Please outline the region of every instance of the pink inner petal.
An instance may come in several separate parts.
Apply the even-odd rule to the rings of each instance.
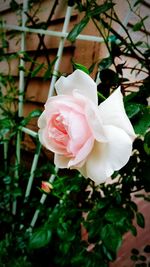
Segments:
[[[92,149],[94,144],[94,139],[92,135],[85,143],[82,147],[78,152],[74,158],[70,160],[68,164],[68,168],[71,167],[71,168],[82,167],[85,162],[87,157],[90,153]]]

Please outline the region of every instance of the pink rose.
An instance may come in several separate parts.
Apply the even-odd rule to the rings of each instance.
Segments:
[[[125,112],[123,102],[123,98],[119,88],[106,100],[98,106],[97,91],[97,86],[90,76],[79,70],[77,70],[67,77],[60,77],[55,85],[56,90],[58,95],[49,98],[45,105],[45,109],[39,118],[38,122],[39,130],[39,138],[41,143],[48,149],[54,152],[54,162],[57,167],[64,168],[77,169],[85,177],[89,177],[98,184],[104,182],[106,178],[111,176],[115,170],[118,170],[124,166],[128,161],[132,151],[132,143],[135,137],[135,134],[132,126]]]

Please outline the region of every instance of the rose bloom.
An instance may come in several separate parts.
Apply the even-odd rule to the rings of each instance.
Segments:
[[[89,75],[80,70],[77,70],[67,77],[60,77],[57,81],[55,85],[57,96],[50,97],[45,104],[45,109],[39,118],[38,122],[40,142],[49,150],[54,151],[54,162],[57,167],[64,168],[77,169],[85,178],[89,177],[97,184],[107,181],[105,180],[112,175],[114,171],[118,170],[124,166],[128,161],[132,151],[132,145],[135,135],[133,128],[125,112],[122,95],[119,87],[114,93],[98,106],[97,89],[97,85]]]

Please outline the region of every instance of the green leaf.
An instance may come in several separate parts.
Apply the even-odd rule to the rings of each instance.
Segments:
[[[92,11],[91,9],[89,13],[88,11],[88,15],[92,17],[100,15],[105,12],[106,12],[110,9],[116,4],[112,3],[106,3],[106,2],[103,4],[98,6],[98,4]]]
[[[104,245],[102,245],[102,249],[104,253],[110,261],[113,261],[113,259],[112,255],[107,249]]]
[[[150,56],[150,49],[146,49],[144,52],[144,56],[147,58],[149,58]]]
[[[137,212],[137,206],[135,202],[131,201],[128,203],[131,208],[135,211]]]
[[[6,118],[2,118],[1,120],[0,118],[0,128],[4,128],[11,129],[12,127],[12,125],[11,120]]]
[[[138,0],[134,3],[134,7],[135,7],[140,3],[144,2],[144,0]]]
[[[100,69],[104,69],[109,68],[112,64],[112,59],[110,56],[106,58],[104,58],[100,61],[98,65]]]
[[[145,109],[140,113],[138,121],[135,123],[134,127],[136,134],[139,134],[144,135],[146,131],[150,126],[150,109],[148,106],[147,108],[143,108]]]
[[[41,228],[35,231],[31,237],[30,239],[29,246],[32,249],[37,249],[45,246],[50,242],[52,234],[50,229],[46,227],[42,227],[44,228]]]
[[[22,192],[20,188],[19,189],[18,187],[14,189],[13,192],[13,197],[17,198],[15,197],[21,197],[22,196]]]
[[[41,110],[34,110],[28,114],[28,116],[21,121],[21,125],[24,126],[28,124],[32,118],[39,117],[41,114]]]
[[[45,72],[43,77],[44,81],[47,80],[49,80],[52,74],[52,69],[50,65],[47,70]]]
[[[135,97],[136,99],[137,93],[138,92],[133,92],[128,95],[124,97],[124,101],[125,103],[130,101],[134,101]]]
[[[127,211],[122,208],[117,208],[113,207],[115,208],[111,208],[106,212],[105,216],[104,216],[106,220],[110,222],[118,224],[116,223],[119,223],[124,224],[124,220],[126,220],[128,216],[128,215]]]
[[[104,243],[104,244],[106,247],[107,248],[111,251],[115,253],[117,253],[117,252],[120,247],[122,243],[122,236],[118,230],[114,225],[108,224],[106,225],[102,228],[101,234],[101,238]]]
[[[143,22],[141,21],[139,22],[137,22],[134,26],[133,24],[132,30],[134,31],[138,31],[142,28],[143,24]]]
[[[109,35],[108,37],[108,41],[111,43],[117,42],[118,38],[117,39],[116,35]],[[107,25],[108,25],[108,24],[107,23]]]
[[[128,228],[132,234],[133,236],[137,236],[137,230],[135,226],[134,226],[130,223],[128,223]]]
[[[39,65],[32,71],[31,76],[31,78],[35,77],[39,71],[43,68],[44,64],[45,63],[43,63]]]
[[[9,42],[7,40],[3,39],[2,42],[2,47],[4,48],[8,48],[9,46]]]
[[[70,242],[62,243],[60,241],[59,248],[63,254],[64,255],[68,256],[66,254],[68,253],[70,248],[71,244]]]
[[[20,57],[26,62],[33,62],[33,61],[32,57],[29,56],[27,52],[23,51],[19,51],[18,53],[19,57]]]
[[[41,110],[40,110],[36,109],[38,110],[33,110],[33,111],[29,113],[29,117],[32,118],[39,117],[41,114]]]
[[[15,0],[11,0],[10,5],[10,9],[11,7],[12,11],[16,11],[19,7],[19,5]]]
[[[144,149],[147,154],[150,155],[150,131],[148,132],[147,132],[144,138]]]
[[[0,58],[1,62],[3,60],[3,57],[5,53],[3,48],[0,48],[0,55],[2,58]]]
[[[107,198],[101,198],[98,203],[97,205],[97,209],[100,210],[104,208],[110,204],[110,200]]]
[[[54,65],[58,58],[58,56],[56,56],[53,61],[52,61],[48,67],[48,68],[44,74],[43,77],[44,81],[47,80],[49,80],[52,74],[53,69],[53,65]]]
[[[78,63],[76,63],[72,61],[72,62],[74,69],[79,69],[88,74],[89,74],[89,70],[84,66]]]
[[[126,102],[125,107],[126,112],[129,118],[132,118],[133,117],[140,112],[141,108],[141,105],[139,104],[134,103],[130,103]]]
[[[141,29],[144,25],[144,20],[145,20],[150,16],[145,16],[145,17],[140,20],[140,21],[135,24],[134,25],[132,29],[133,31],[137,31],[141,30]]]
[[[90,74],[91,73],[92,73],[96,65],[96,62],[92,63],[88,70]]]
[[[100,76],[101,82],[107,86],[111,87],[114,86],[118,86],[119,80],[118,74],[112,70],[110,69],[104,69],[100,71]]]
[[[5,176],[3,179],[3,181],[6,185],[10,184],[12,179],[11,180],[11,176],[7,176],[9,175]]]
[[[68,33],[67,39],[72,42],[74,42],[76,38],[85,27],[88,23],[89,21],[89,17],[85,16],[78,24],[76,24],[69,34]]]
[[[142,213],[138,212],[137,214],[136,212],[136,220],[138,225],[142,228],[146,227],[145,226],[145,221],[144,217]]]

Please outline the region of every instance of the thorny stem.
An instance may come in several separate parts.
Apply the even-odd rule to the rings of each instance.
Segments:
[[[134,43],[130,35],[128,30],[127,29],[122,23],[119,19],[116,13],[114,11],[114,14],[116,18],[116,20],[113,16],[111,17],[107,14],[105,12],[105,15],[109,18],[110,18],[116,22],[123,28],[129,39],[131,44],[132,44],[132,48],[133,46],[134,48],[137,52],[143,56],[143,54],[137,47]]]
[[[100,28],[97,24],[95,20],[93,18],[92,20],[93,22],[96,27],[103,38],[106,46],[110,55],[111,55],[111,52],[108,41],[107,42],[108,38],[109,37],[106,38]],[[116,70],[116,66],[114,61],[113,59],[113,63],[115,67]]]
[[[130,8],[130,9],[133,13],[134,14],[141,20],[143,20],[143,19],[140,15],[140,13],[136,13],[138,12],[136,11],[140,9],[138,7],[135,11],[132,6],[133,5],[131,5],[129,0],[127,0],[128,4]],[[148,35],[149,34],[146,28],[144,23],[143,22],[143,27],[145,32],[147,43],[149,43],[149,42],[148,38],[149,40]]]
[[[93,22],[96,27],[103,38],[104,40],[106,45],[109,52],[110,53],[111,53],[110,48],[106,39],[106,38],[103,33],[99,26],[97,24],[95,20],[93,18],[92,20]]]
[[[143,70],[144,69],[130,67],[124,66],[123,69],[130,69],[134,71],[136,70],[140,72],[146,73],[148,76],[149,73],[147,71]]]
[[[142,84],[144,80],[144,79],[141,80],[133,82],[125,83],[124,86],[128,87],[132,85],[132,86]]]
[[[36,17],[36,15],[40,9],[43,1],[41,0],[40,0],[38,4],[38,8],[36,8],[32,16],[32,18]],[[33,8],[32,9],[33,11]]]
[[[113,29],[114,28],[109,27],[111,32],[123,43],[127,48],[128,46],[128,49],[130,49],[131,54],[127,53],[125,54],[124,52],[123,54],[128,56],[131,57],[135,58],[136,59],[140,62],[141,62],[145,59],[143,58],[142,58],[137,54],[136,54],[134,50],[130,47],[129,46],[128,42],[117,32]],[[108,27],[108,23],[107,23],[101,18],[102,23]]]

